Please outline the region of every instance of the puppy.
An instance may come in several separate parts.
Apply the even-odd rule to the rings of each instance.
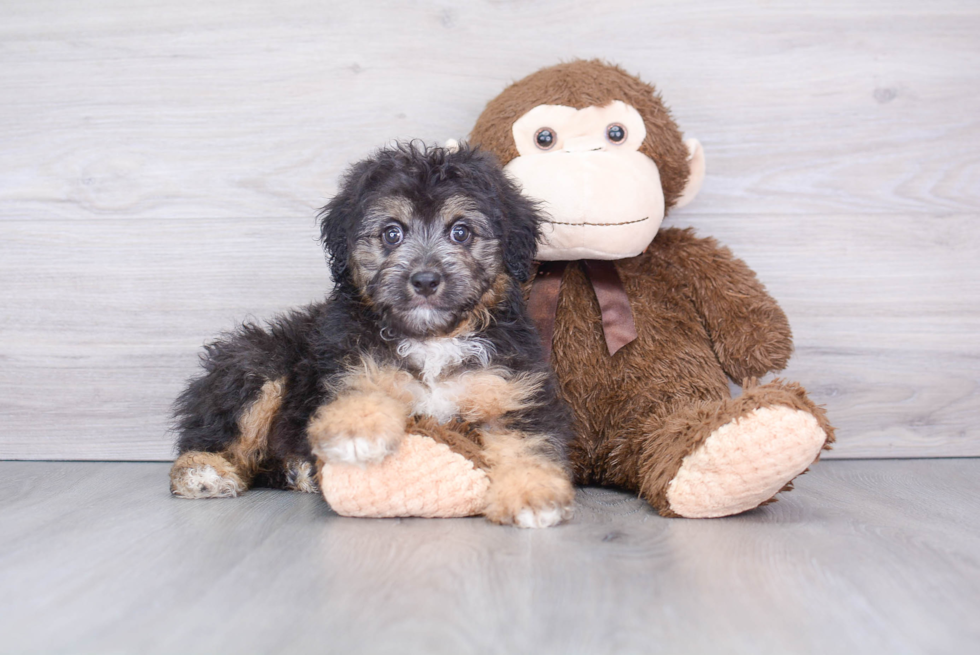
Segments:
[[[192,381],[174,404],[179,456],[171,471],[171,493],[184,498],[232,497],[257,484],[315,493],[316,459],[368,465],[394,453],[414,420],[435,421],[477,434],[490,481],[488,519],[527,528],[552,526],[569,517],[574,496],[564,452],[572,436],[570,411],[559,399],[538,338],[527,315],[521,288],[531,274],[540,220],[533,204],[524,198],[489,155],[466,147],[453,151],[410,144],[386,149],[352,167],[342,182],[340,192],[321,212],[321,240],[327,251],[335,288],[327,300],[274,319],[266,328],[250,323],[204,347],[202,375]]]

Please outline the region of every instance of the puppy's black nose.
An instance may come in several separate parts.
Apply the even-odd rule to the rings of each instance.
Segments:
[[[429,296],[435,293],[442,281],[442,277],[439,273],[432,271],[420,271],[414,273],[410,276],[409,280],[416,293],[425,296]]]

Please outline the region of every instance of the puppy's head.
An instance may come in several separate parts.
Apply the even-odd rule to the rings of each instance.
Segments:
[[[397,335],[418,338],[449,333],[476,310],[493,304],[510,280],[520,283],[528,279],[536,247],[540,219],[532,202],[523,197],[503,173],[493,156],[464,146],[457,151],[411,144],[388,148],[353,166],[343,179],[339,192],[321,213],[321,239],[329,255],[333,279],[340,291],[355,294],[378,312],[385,328]]]

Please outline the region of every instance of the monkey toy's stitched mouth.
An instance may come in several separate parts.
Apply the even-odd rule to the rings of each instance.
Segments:
[[[608,227],[630,225],[644,222],[650,220],[649,216],[645,218],[615,223],[602,223],[580,222],[566,222],[550,220],[545,219],[544,222],[555,225],[571,226],[578,227],[592,226],[597,227]]]

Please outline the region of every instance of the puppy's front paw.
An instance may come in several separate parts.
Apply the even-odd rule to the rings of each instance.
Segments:
[[[525,464],[510,464],[491,471],[491,484],[487,508],[485,514],[488,519],[496,523],[513,525],[522,528],[542,528],[555,526],[571,517],[573,512],[574,489],[567,475],[556,466]]]
[[[402,403],[382,393],[358,393],[341,396],[329,404],[319,408],[308,425],[308,434],[313,452],[318,458],[335,463],[364,464],[379,462],[397,449],[404,436],[408,417],[407,407]]]

